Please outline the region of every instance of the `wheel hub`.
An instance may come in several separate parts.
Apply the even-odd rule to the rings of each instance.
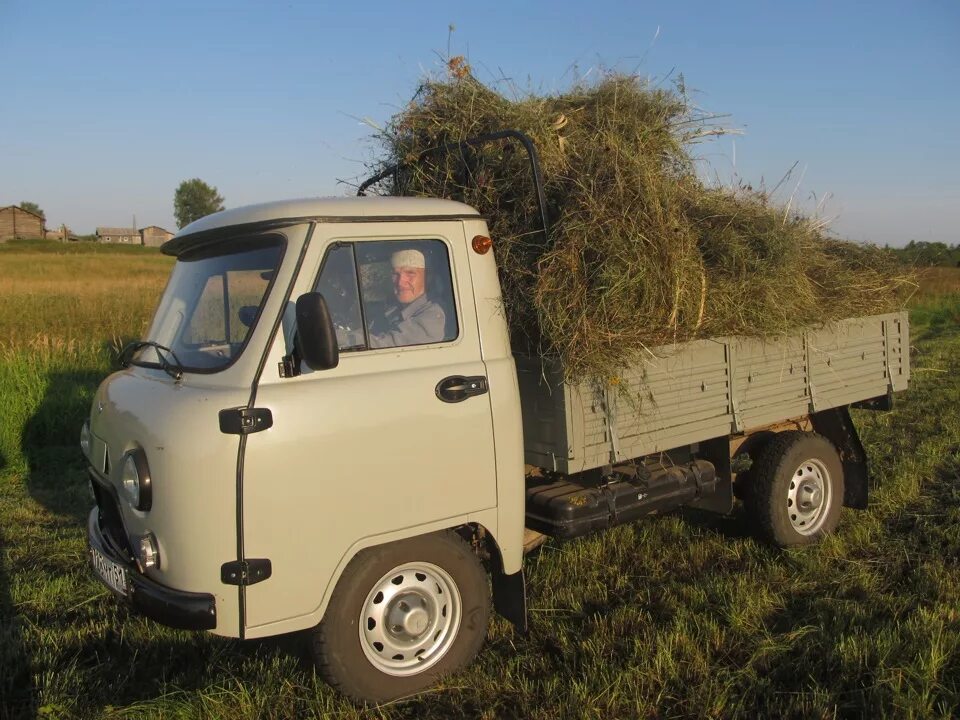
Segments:
[[[829,472],[823,462],[818,459],[812,458],[801,463],[792,475],[787,495],[787,512],[794,530],[803,535],[809,535],[817,532],[824,523],[830,505],[832,484]]]
[[[815,484],[807,482],[800,486],[798,494],[798,505],[803,511],[808,512],[815,510],[821,506],[823,498],[823,490]]]
[[[380,579],[369,593],[361,611],[359,626],[361,646],[368,660],[379,670],[389,675],[404,676],[419,673],[439,661],[447,652],[456,638],[462,615],[462,602],[456,585],[449,573],[437,566],[423,561],[396,567]]]
[[[392,602],[387,614],[389,627],[392,633],[399,638],[413,640],[423,634],[431,623],[431,615],[427,608],[427,600],[423,597],[412,593],[404,595]]]

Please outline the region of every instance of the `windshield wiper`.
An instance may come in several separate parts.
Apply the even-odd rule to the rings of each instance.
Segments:
[[[169,375],[173,378],[178,381],[183,377],[183,366],[172,349],[168,347],[152,341],[141,341],[132,342],[125,346],[120,353],[118,358],[121,366],[126,367],[130,364],[132,354],[145,347],[150,347],[154,348],[159,359],[161,368]],[[169,354],[172,357],[173,363],[164,356],[164,352]]]

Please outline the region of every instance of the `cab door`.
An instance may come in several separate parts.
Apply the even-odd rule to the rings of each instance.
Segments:
[[[255,404],[272,411],[273,427],[248,437],[243,467],[243,540],[245,557],[270,559],[272,576],[246,589],[246,627],[249,638],[297,629],[317,623],[322,602],[331,588],[338,567],[358,549],[390,538],[456,524],[471,514],[496,506],[496,482],[493,431],[464,234],[460,221],[316,226],[308,258],[291,299],[317,288],[328,298],[341,349],[339,366],[318,372],[302,365],[299,376],[283,378],[267,363]],[[424,256],[425,298],[415,309],[428,311],[419,331],[395,333],[393,344],[382,348],[384,328],[399,327],[398,318],[418,301],[399,304],[391,276],[391,260],[400,251],[402,259]],[[285,337],[278,337],[273,360],[292,349],[293,329],[287,316]],[[438,330],[438,308],[443,318]]]

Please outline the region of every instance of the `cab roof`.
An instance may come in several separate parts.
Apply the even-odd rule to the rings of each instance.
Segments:
[[[331,218],[362,219],[479,215],[475,209],[462,203],[443,199],[375,196],[376,197],[309,198],[269,202],[225,210],[202,218],[183,228],[177,235],[186,235],[226,226],[287,219]]]
[[[355,222],[426,219],[451,219],[480,216],[475,209],[465,204],[444,199],[372,196],[368,197],[344,197],[310,198],[270,202],[229,209],[203,217],[184,227],[170,240],[161,247],[163,253],[177,256],[185,250],[218,238],[223,238],[228,227],[253,231],[281,227],[312,220]]]

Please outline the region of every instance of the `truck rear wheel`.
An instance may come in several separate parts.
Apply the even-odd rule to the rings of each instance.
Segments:
[[[312,647],[317,667],[327,681],[346,694],[361,701],[382,702],[410,695],[430,686],[441,676],[456,671],[470,662],[477,654],[485,638],[491,608],[487,575],[471,547],[452,531],[413,538],[361,551],[347,566],[333,594],[322,622],[313,630]]]
[[[843,503],[844,489],[842,465],[836,449],[825,437],[812,432],[789,431],[778,434],[767,443],[750,472],[751,488],[746,500],[747,506],[756,522],[759,534],[765,539],[781,547],[787,547],[812,544],[836,529]]]

